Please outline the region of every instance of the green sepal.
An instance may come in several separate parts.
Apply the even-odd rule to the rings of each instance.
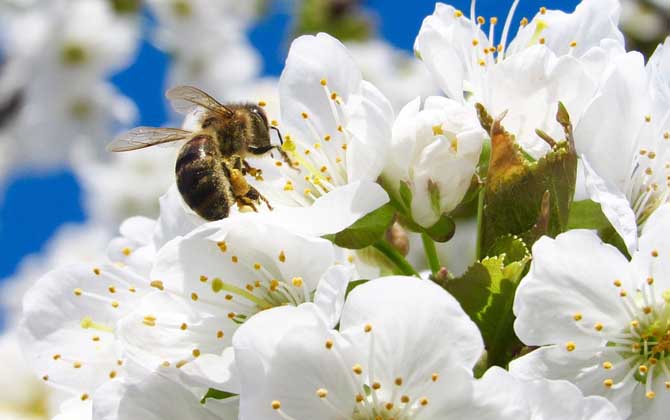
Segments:
[[[369,281],[369,279],[360,279],[358,280],[350,281],[347,286],[347,288],[345,294],[345,299],[346,299],[351,291],[357,287]]]
[[[210,387],[203,397],[200,402],[201,404],[205,404],[207,399],[215,399],[220,400],[232,397],[237,396],[237,394],[235,394],[219,390]]]
[[[590,200],[583,200],[572,203],[568,224],[568,229],[590,229],[597,230],[598,234],[603,241],[616,247],[625,255],[630,257],[625,243],[621,237],[616,231],[602,211],[600,204]]]
[[[329,239],[338,246],[349,249],[359,249],[364,248],[373,244],[379,240],[393,222],[395,213],[395,209],[392,204],[388,203],[369,213],[344,230],[335,234],[325,235],[324,238]]]
[[[563,126],[566,140],[558,142],[550,138],[543,132],[540,136],[553,148],[546,155],[537,161],[533,161],[516,142],[513,135],[504,130],[501,124],[501,117],[493,120],[481,105],[477,105],[482,126],[491,133],[491,158],[489,163],[484,194],[480,236],[480,249],[485,252],[491,249],[498,237],[510,234],[522,236],[529,247],[543,234],[553,237],[568,229],[568,221],[576,184],[577,159],[569,116],[564,106],[559,103],[556,119]]]

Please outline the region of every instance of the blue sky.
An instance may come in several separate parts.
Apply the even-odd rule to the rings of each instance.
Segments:
[[[0,198],[0,278],[11,275],[23,256],[40,251],[45,243],[61,224],[68,222],[83,222],[86,217],[81,205],[82,197],[77,181],[68,170],[62,170],[45,174],[33,175],[28,173],[14,174],[4,190],[4,198]],[[164,77],[169,58],[148,43],[143,42],[135,64],[113,78],[114,84],[125,94],[135,101],[140,111],[141,119],[138,125],[162,125],[166,116],[163,99]],[[424,17],[432,13],[435,2],[427,0],[401,1],[396,0],[368,0],[363,2],[375,18],[380,36],[399,48],[411,51],[415,36]],[[280,4],[273,3],[269,14],[250,30],[249,37],[264,59],[264,74],[269,75],[280,75],[288,46],[286,39],[290,25],[290,11]],[[532,17],[541,6],[570,11],[578,4],[577,0],[553,1],[522,0],[515,16],[515,22],[524,16]],[[477,6],[477,13],[486,16],[497,16],[503,20],[513,0],[479,0]],[[459,0],[450,3],[466,12],[470,7],[470,1]]]

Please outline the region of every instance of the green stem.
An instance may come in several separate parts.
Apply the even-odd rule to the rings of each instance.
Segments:
[[[403,275],[414,276],[420,277],[418,273],[408,261],[394,248],[387,242],[383,240],[379,240],[372,246],[376,249],[389,259],[399,270]]]
[[[481,249],[483,237],[483,230],[482,232],[483,224],[484,203],[485,193],[485,187],[482,187],[479,192],[478,196],[477,219],[477,229],[476,252],[476,259],[477,261],[481,260],[482,256],[482,249]]]
[[[426,257],[429,266],[434,277],[441,268],[441,266],[434,241],[426,234],[422,232],[421,236]]]

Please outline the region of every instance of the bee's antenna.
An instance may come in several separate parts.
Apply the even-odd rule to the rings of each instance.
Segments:
[[[273,126],[270,127],[270,128],[276,131],[278,135],[280,142],[281,145],[283,145],[283,139],[280,131],[277,127]]]

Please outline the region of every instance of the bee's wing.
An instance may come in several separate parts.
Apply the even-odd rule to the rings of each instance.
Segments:
[[[233,111],[224,105],[220,103],[206,93],[201,90],[191,86],[177,86],[167,91],[166,96],[170,101],[175,111],[185,115],[200,107],[201,107],[226,117],[233,116]]]
[[[178,141],[187,139],[191,137],[192,133],[184,130],[172,128],[138,127],[119,136],[111,143],[107,147],[107,151],[118,152],[129,151],[148,147],[159,144]]]

